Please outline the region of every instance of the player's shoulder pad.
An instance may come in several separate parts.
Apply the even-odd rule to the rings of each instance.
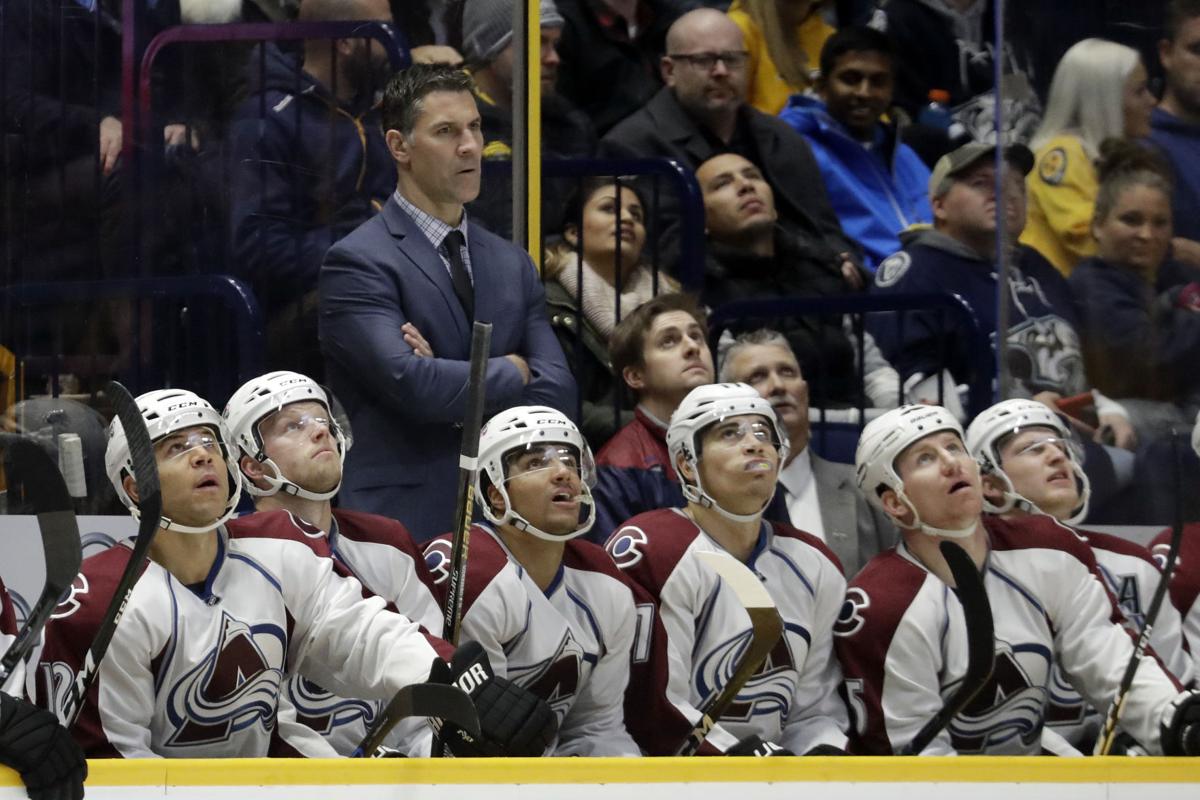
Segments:
[[[912,256],[907,252],[902,250],[884,259],[879,265],[875,274],[875,285],[880,288],[888,288],[899,282],[908,272],[912,264]]]
[[[1078,533],[1049,516],[1042,514],[1032,514],[1010,519],[1006,519],[990,514],[983,514],[984,525],[988,532],[992,550],[999,551],[1029,549],[1040,549],[1059,550],[1070,554],[1090,568],[1094,565],[1094,557],[1086,540]]]
[[[333,517],[338,521],[338,536],[358,541],[391,546],[415,555],[420,551],[407,528],[395,518],[354,510],[337,508],[332,510]]]
[[[487,530],[477,524],[471,526],[466,581],[463,593],[464,600],[462,613],[466,614],[476,599],[504,570],[509,563],[507,555],[503,549]],[[453,543],[451,534],[444,534],[425,543],[424,560],[435,585],[443,592],[448,588],[451,568]]]
[[[675,509],[658,509],[637,515],[618,527],[608,539],[605,548],[617,566],[625,573],[631,575],[657,599],[657,594],[689,547],[699,534],[699,530],[693,522]]]
[[[808,545],[815,550],[829,562],[839,575],[844,575],[843,567],[836,555],[823,540],[813,535],[798,529],[786,523],[768,521],[775,535],[786,538],[798,540]]]
[[[229,520],[225,525],[226,532],[231,540],[250,539],[275,539],[301,542],[311,547],[313,540],[326,540],[325,533],[315,526],[284,510],[258,511]]]
[[[1038,175],[1042,182],[1051,186],[1056,186],[1062,183],[1068,168],[1068,153],[1064,147],[1055,147],[1042,155],[1037,164]]]
[[[1140,559],[1161,570],[1160,566],[1155,559],[1148,548],[1120,536],[1082,529],[1079,532],[1092,548]]]
[[[883,649],[929,575],[927,572],[900,555],[892,548],[873,557],[853,579],[848,586],[845,598],[833,631],[835,636],[843,638],[853,637],[865,629],[871,639],[879,639]]]
[[[80,621],[86,624],[94,615],[96,624],[105,611],[132,556],[132,550],[120,543],[101,552],[84,559],[67,595],[54,610],[51,619],[56,621],[75,616],[82,609],[91,609],[80,615]],[[148,560],[139,568],[139,578],[149,566]]]
[[[1188,523],[1184,527],[1176,564],[1176,574],[1193,573],[1200,579],[1200,522]],[[1166,559],[1169,554],[1172,533],[1172,529],[1168,527],[1155,536],[1148,545],[1155,563],[1161,570],[1165,568]]]
[[[568,567],[585,571],[600,573],[617,579],[625,583],[626,579],[605,548],[593,542],[582,539],[574,539],[566,542],[563,557],[563,564]]]

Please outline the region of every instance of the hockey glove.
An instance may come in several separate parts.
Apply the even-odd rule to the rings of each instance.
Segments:
[[[805,756],[845,756],[849,754],[843,749],[830,744],[819,744],[802,754]]]
[[[495,675],[485,652],[477,642],[467,642],[456,649],[450,666],[439,660],[435,661],[429,678],[429,682],[453,684],[467,693],[475,704],[480,723],[481,736],[477,739],[452,723],[440,725],[440,736],[452,754],[458,757],[534,757],[543,755],[557,733],[557,717],[546,701],[513,682]]]
[[[1171,756],[1200,756],[1200,692],[1183,692],[1172,701],[1163,716],[1164,721],[1161,726],[1161,742],[1164,755]]]
[[[52,714],[29,703],[0,692],[0,762],[18,771],[24,780],[30,800],[78,800],[83,797],[83,782],[87,774],[87,765],[80,748]]]
[[[777,756],[794,756],[793,752],[777,744],[762,740],[758,735],[751,735],[741,740],[724,754],[730,756],[772,757]]]

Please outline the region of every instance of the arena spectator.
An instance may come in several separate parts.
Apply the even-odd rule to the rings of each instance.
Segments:
[[[678,282],[648,266],[643,257],[646,240],[646,204],[635,184],[619,179],[595,178],[584,180],[566,204],[563,239],[547,247],[544,266],[545,286],[551,321],[577,382],[582,403],[581,428],[588,440],[600,447],[621,427],[633,421],[633,410],[619,401],[618,380],[609,357],[608,342],[620,320],[655,295],[679,291]]]
[[[575,383],[547,321],[544,290],[527,253],[470,222],[462,206],[479,194],[482,138],[469,75],[445,65],[415,65],[391,78],[383,100],[382,121],[389,150],[396,163],[397,188],[381,211],[329,250],[320,273],[321,342],[333,389],[344,404],[359,440],[349,455],[341,499],[343,506],[401,519],[419,542],[453,527],[454,487],[467,387],[472,321],[478,319],[493,323],[486,396],[489,411],[527,402],[575,410]]]
[[[928,198],[929,169],[911,148],[902,142],[899,123],[883,120],[892,105],[895,68],[893,46],[884,34],[866,27],[849,27],[830,36],[820,54],[820,73],[815,85],[818,98],[805,94],[793,95],[780,116],[806,138],[821,171],[829,201],[845,232],[863,247],[865,268],[873,271],[883,259],[900,249],[899,233],[913,224],[933,221]]]
[[[1167,261],[1172,235],[1171,186],[1166,167],[1154,153],[1134,144],[1117,140],[1104,143],[1093,225],[1097,254],[1079,264],[1069,279],[1078,304],[1086,365],[1098,388],[1125,404],[1139,439],[1150,440],[1190,422],[1200,407],[1200,372],[1196,369],[1200,343],[1200,284],[1196,272]]]
[[[751,386],[768,401],[789,437],[789,452],[780,468],[778,485],[771,503],[763,514],[766,519],[785,522],[823,541],[838,558],[847,577],[855,575],[868,560],[895,543],[896,530],[886,515],[868,504],[855,487],[853,467],[823,459],[809,447],[811,434],[808,385],[787,339],[777,331],[762,329],[739,335],[720,355],[719,379],[722,383],[741,382]]]
[[[558,87],[562,95],[587,114],[597,131],[602,135],[618,122],[644,105],[662,85],[658,68],[658,60],[663,51],[664,34],[675,16],[668,3],[651,0],[558,0],[558,7],[565,21],[559,46],[563,59],[560,65]]]
[[[1173,167],[1173,217],[1174,221],[1173,258],[1200,267],[1200,3],[1196,0],[1174,0],[1170,3],[1165,37],[1159,44],[1159,57],[1165,72],[1165,90],[1161,101],[1152,114],[1150,138],[1169,159]]]
[[[745,104],[747,52],[739,28],[725,15],[704,7],[683,15],[672,25],[667,38],[667,53],[660,64],[666,85],[649,102],[606,134],[601,144],[601,152],[618,157],[667,157],[693,170],[717,153],[733,152],[760,166],[776,197],[780,216],[805,234],[808,239],[855,265],[860,261],[859,248],[844,234],[821,186],[820,172],[804,139],[779,118],[767,115]],[[675,206],[664,201],[662,215],[666,219],[660,250],[670,259],[678,212]]]
[[[598,516],[588,538],[601,543],[624,521],[644,511],[681,505],[684,499],[665,443],[668,421],[682,399],[696,386],[714,382],[713,358],[706,339],[706,315],[689,294],[665,294],[639,306],[621,320],[610,339],[609,349],[614,373],[620,375],[637,402],[633,421],[624,426],[597,454],[597,483],[593,491]]]
[[[746,100],[753,107],[767,114],[778,114],[792,94],[805,91],[812,85],[817,57],[833,29],[822,17],[822,7],[828,4],[826,0],[733,0],[727,13],[741,30],[749,57],[747,71],[749,79]]]
[[[1099,156],[1101,142],[1112,137],[1136,139],[1148,135],[1154,100],[1147,86],[1147,73],[1136,50],[1123,45],[1099,39],[1086,39],[1072,46],[1059,62],[1050,88],[1045,117],[1030,144],[1036,155],[1036,168],[1027,180],[1029,199],[1028,218],[1021,242],[1035,249],[1064,275],[1069,275],[1077,262],[1096,253],[1091,228],[1098,181],[1094,163]]]
[[[787,220],[778,220],[772,190],[759,169],[740,155],[726,152],[709,158],[696,170],[705,206],[709,251],[703,300],[714,306],[734,300],[791,296],[835,296],[861,290],[867,275],[857,266],[829,249],[824,240],[813,240]],[[816,403],[822,407],[856,405],[863,401],[864,388],[871,405],[888,405],[895,400],[898,388],[896,374],[882,360],[873,341],[866,342],[866,384],[860,387],[856,362],[860,359],[847,321],[837,314],[753,321],[781,329],[813,381]]]
[[[381,129],[377,97],[391,72],[388,58],[380,43],[365,39],[306,40],[300,60],[267,41],[260,58],[250,58],[252,87],[231,132],[233,175],[230,215],[235,270],[252,286],[268,321],[267,363],[320,376],[323,371],[317,339],[317,279],[322,259],[331,245],[377,212],[394,187],[393,170]],[[386,0],[303,0],[300,21],[352,20],[388,22],[391,16]]]

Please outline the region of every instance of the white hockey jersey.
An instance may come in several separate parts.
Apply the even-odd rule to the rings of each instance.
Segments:
[[[217,556],[204,583],[186,587],[160,565],[149,561],[138,579],[88,697],[75,733],[88,757],[257,757],[306,751],[290,743],[317,735],[280,710],[281,681],[296,672],[348,696],[384,701],[405,685],[426,680],[437,652],[413,621],[386,610],[383,599],[365,597],[357,580],[336,576],[331,559],[317,557],[305,543],[285,538],[233,538],[220,529]],[[31,680],[38,703],[62,715],[66,694],[132,552],[126,542],[85,560],[72,592],[46,628],[46,642]],[[271,512],[274,524],[288,524],[284,512]]]
[[[421,553],[404,526],[393,518],[334,508],[330,535],[290,513],[284,526],[277,515],[257,514],[241,517],[229,530],[234,538],[260,537],[275,538],[290,536],[308,545],[316,555],[333,559],[335,574],[357,578],[367,591],[386,600],[391,608],[412,620],[433,636],[441,636],[443,615],[431,590],[432,582]],[[300,753],[308,758],[352,754],[382,710],[383,701],[338,697],[302,675],[291,675],[285,682],[285,698],[294,710],[297,722],[317,731],[334,752],[310,748]],[[401,720],[385,743],[409,756],[429,756],[432,733],[425,719]],[[448,661],[454,649],[434,645]],[[301,740],[302,745],[311,745],[311,741]]]
[[[846,747],[847,711],[837,691],[842,677],[833,653],[832,630],[847,587],[839,561],[820,540],[781,523],[763,522],[760,538],[746,565],[758,575],[776,603],[786,630],[760,670],[747,682],[708,740],[721,750],[752,734],[801,754],[820,744]],[[606,546],[617,565],[656,599],[669,643],[669,684],[672,697],[684,697],[699,709],[720,694],[752,632],[748,614],[718,575],[693,556],[695,552],[724,550],[679,509],[662,509],[635,516],[614,532]]]
[[[1162,575],[1148,549],[1120,537],[1086,530],[1075,530],[1089,545],[1096,560],[1100,575],[1135,635],[1141,630],[1152,598]],[[1073,746],[1089,753],[1102,724],[1105,710],[1090,707],[1072,686],[1057,664],[1049,688],[1049,704],[1046,723]],[[1160,608],[1155,624],[1151,631],[1150,644],[1166,668],[1184,685],[1190,685],[1194,676],[1193,659],[1184,644],[1181,615],[1170,603],[1164,603]]]
[[[992,679],[926,749],[924,753],[1038,754],[1049,698],[1049,683],[1055,666],[1059,664],[1077,691],[1094,707],[1105,708],[1114,696],[1134,646],[1113,599],[1098,576],[1091,549],[1077,536],[1048,517],[1032,516],[1010,521],[987,515],[984,522],[991,546],[983,578],[994,620],[996,658]],[[887,754],[902,750],[922,726],[937,713],[962,680],[967,664],[966,627],[962,607],[953,591],[929,571],[902,544],[874,558],[851,583],[837,626],[837,651],[845,676],[845,691],[853,717],[852,747],[859,754]],[[1121,727],[1152,752],[1161,752],[1159,726],[1162,713],[1182,688],[1151,653],[1143,658],[1127,700]]]
[[[17,632],[17,628],[14,607],[2,581],[0,581],[0,656],[6,653],[8,648],[14,640]],[[16,664],[2,687],[3,691],[13,696],[24,697],[24,686],[25,666],[22,662]]]
[[[546,700],[559,717],[559,734],[549,753],[561,756],[636,756],[642,754],[624,724],[624,702],[639,619],[652,609],[638,610],[632,591],[599,546],[577,539],[566,542],[562,563],[553,583],[543,592],[488,525],[476,524],[472,528],[461,624],[461,641],[475,640],[483,646],[496,673],[515,682]],[[429,541],[424,555],[435,581],[444,588],[448,581],[451,543],[447,536]]]

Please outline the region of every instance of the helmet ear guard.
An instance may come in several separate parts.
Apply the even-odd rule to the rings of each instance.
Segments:
[[[332,499],[340,489],[341,480],[331,489],[321,492],[309,490],[286,478],[276,463],[267,456],[259,427],[262,421],[291,403],[310,401],[322,405],[328,415],[329,429],[336,442],[341,468],[351,444],[339,421],[340,406],[326,388],[306,376],[295,372],[277,371],[260,376],[247,382],[234,393],[223,412],[237,449],[257,462],[269,468],[274,474],[264,473],[261,479],[269,485],[264,490],[238,467],[239,479],[247,492],[256,497],[272,496],[280,492],[311,500],[322,501]]]
[[[708,427],[727,418],[742,416],[763,416],[770,424],[774,432],[780,467],[786,462],[790,447],[790,442],[770,403],[746,383],[719,383],[696,387],[683,400],[672,415],[666,439],[673,468],[679,463],[681,456],[695,474],[694,480],[687,480],[680,472],[680,486],[685,499],[716,511],[733,521],[748,522],[758,519],[770,503],[770,496],[758,511],[751,514],[739,514],[725,508],[704,489],[700,474],[700,438]]]
[[[241,496],[240,470],[233,459],[229,443],[230,436],[224,420],[207,401],[190,391],[173,389],[148,392],[139,396],[136,402],[146,424],[151,440],[156,442],[175,432],[195,427],[208,427],[213,431],[230,478],[230,495],[220,516],[207,526],[189,526],[175,521],[163,513],[160,517],[160,528],[187,533],[205,533],[217,528],[233,516]],[[114,417],[109,427],[105,459],[108,477],[119,498],[136,520],[140,520],[140,511],[136,502],[125,489],[124,480],[126,474],[136,479],[127,437],[119,418]]]
[[[595,523],[596,510],[590,487],[595,484],[595,467],[590,448],[573,422],[556,409],[542,406],[518,406],[501,412],[488,421],[480,432],[479,453],[479,468],[476,474],[474,490],[484,518],[496,525],[510,525],[543,540],[560,542],[578,537],[588,532]],[[580,499],[581,509],[587,513],[575,530],[565,534],[555,534],[541,530],[515,509],[507,489],[507,459],[519,451],[554,445],[567,445],[576,455],[581,485]],[[486,490],[493,486],[501,496],[502,512],[494,511]]]
[[[1060,439],[1070,442],[1071,432],[1061,418],[1047,406],[1035,400],[1023,399],[1011,399],[997,403],[978,415],[968,428],[966,434],[966,444],[985,472],[1000,481],[1004,490],[1004,502],[998,506],[984,498],[985,509],[991,513],[1005,513],[1015,508],[1030,513],[1046,514],[1035,503],[1018,493],[1001,465],[1000,445],[1004,440],[1028,427],[1043,427],[1052,430]],[[1090,482],[1073,448],[1067,447],[1066,456],[1079,488],[1079,502],[1064,523],[1074,525],[1086,518],[1090,499]]]

